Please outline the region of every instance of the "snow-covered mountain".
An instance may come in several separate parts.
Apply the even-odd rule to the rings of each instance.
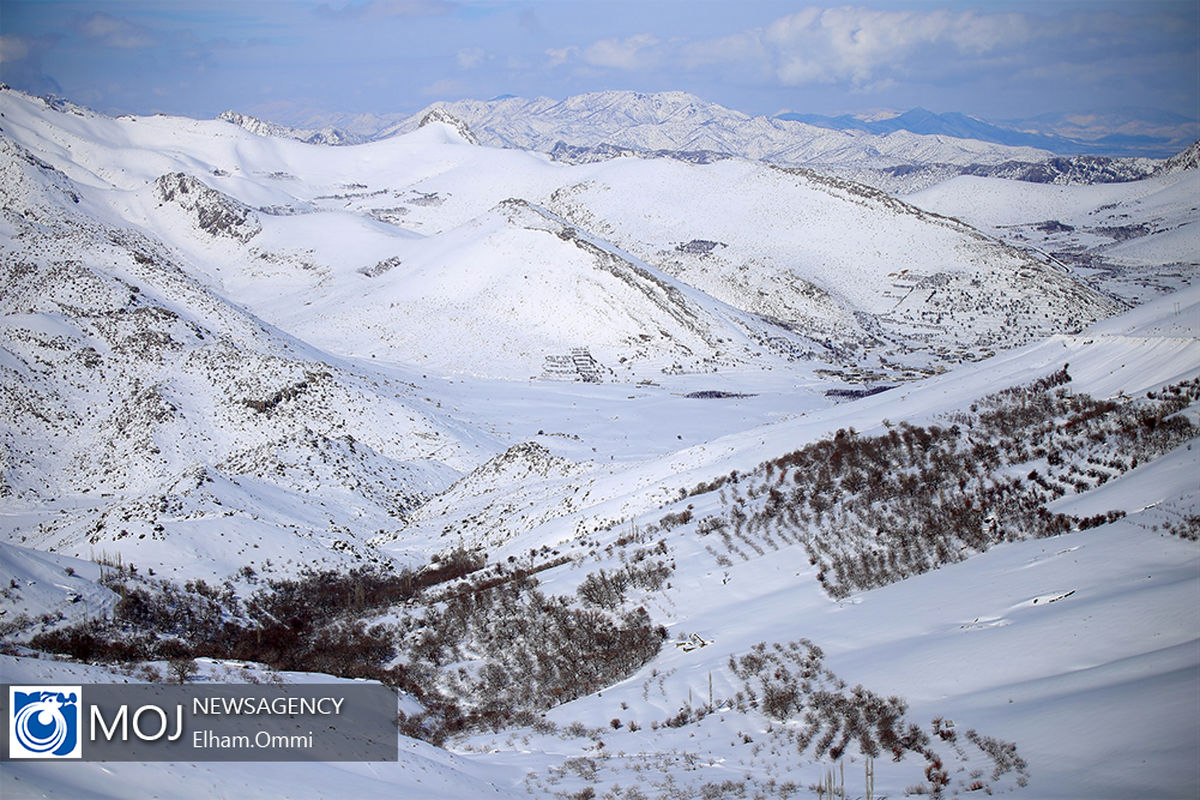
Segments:
[[[374,141],[416,129],[431,114],[445,115],[457,128],[477,129],[484,145],[548,152],[557,160],[576,164],[606,160],[622,156],[667,157],[694,163],[705,163],[733,156],[783,165],[818,167],[893,193],[916,191],[961,173],[1035,182],[1073,184],[1134,181],[1159,170],[1161,157],[1173,156],[1189,144],[1188,127],[1177,127],[1172,137],[1142,137],[1146,140],[1076,139],[1026,128],[999,125],[956,113],[937,114],[921,109],[869,119],[846,115],[839,117],[787,113],[769,117],[753,117],[678,91],[652,94],[610,91],[570,97],[562,101],[504,96],[487,101],[467,100],[434,104],[413,116],[317,115],[312,118],[321,128],[290,128],[228,111],[220,117],[256,133],[317,143],[346,144]],[[1128,114],[1112,124],[1133,125]]]
[[[569,97],[565,99],[504,97],[488,100],[440,101],[413,115],[315,115],[310,126],[297,128],[267,122],[228,110],[219,117],[256,133],[319,143],[344,144],[378,140],[415,130],[431,112],[445,113],[467,125],[485,145],[548,152],[565,147],[600,154],[621,150],[636,152],[706,153],[795,165],[854,165],[880,168],[929,163],[964,165],[1019,161],[1036,164],[1058,152],[1037,147],[1006,144],[975,138],[960,130],[930,134],[901,127],[879,132],[860,130],[836,130],[781,117],[753,117],[679,91],[648,94],[624,91],[607,91]]]
[[[351,526],[388,526],[475,459],[472,449],[401,380],[384,383],[271,327],[184,271],[179,253],[108,215],[112,212],[73,190],[71,179],[12,140],[2,139],[5,217],[9,225],[4,264],[4,495],[10,523],[26,543],[87,557],[129,548],[154,554],[160,569],[200,564],[211,574],[230,574],[249,561],[330,558],[355,563],[377,557],[358,548]],[[149,185],[146,195],[216,235],[245,235],[216,215],[233,204],[205,204],[218,196],[185,179]],[[322,510],[267,500],[280,492],[303,493],[320,489]],[[183,197],[199,199],[190,207],[172,204]]]
[[[810,354],[831,369],[854,372],[870,363],[885,378],[887,359],[901,375],[983,355],[1060,330],[1073,330],[1116,311],[1114,302],[953,220],[931,216],[874,190],[801,170],[781,170],[739,160],[692,166],[675,161],[627,159],[565,167],[528,153],[472,146],[460,130],[432,115],[418,131],[358,148],[322,148],[242,134],[219,123],[43,114],[38,103],[10,92],[9,129],[47,160],[64,153],[46,150],[44,142],[61,141],[70,154],[59,168],[103,177],[112,212],[182,254],[196,277],[219,284],[266,322],[341,356],[378,358],[502,378],[539,376],[578,348],[598,362],[597,373],[632,382],[676,372],[770,367],[774,361]],[[167,157],[158,142],[166,136],[192,140],[175,146],[185,157]],[[969,335],[956,320],[964,302],[974,311]],[[127,143],[137,129],[145,154]]]
[[[1048,158],[1052,153],[1029,147],[1014,147],[955,137],[918,135],[902,130],[883,135],[827,129],[783,119],[750,116],[681,92],[646,93],[610,91],[573,96],[560,101],[544,98],[529,99],[513,97],[488,101],[466,100],[435,104],[466,123],[484,144],[548,152],[560,141],[577,146],[609,145],[640,150],[708,151],[791,165],[852,163],[876,167],[929,162],[956,164],[996,163],[1008,160],[1036,161]],[[411,130],[427,110],[396,125],[392,130],[400,132]]]
[[[12,577],[0,593],[0,678],[6,682],[161,680],[168,659],[196,655],[200,681],[378,679],[399,687],[398,764],[204,767],[187,764],[0,764],[3,795],[129,794],[154,781],[202,794],[599,797],[801,796],[841,766],[850,794],[1010,792],[1019,797],[1187,797],[1195,785],[1198,557],[1196,472],[1200,387],[1194,154],[1143,180],[1089,187],[961,176],[903,200],[838,176],[747,159],[614,158],[576,163],[496,146],[453,111],[424,114],[411,131],[356,146],[330,147],[219,120],[108,116],[0,90],[0,562]],[[652,116],[630,121],[654,137]]]
[[[1193,283],[1200,264],[1200,225],[1193,210],[1199,172],[1195,165],[1195,147],[1151,177],[1131,183],[1074,186],[1021,184],[999,178],[957,177],[907,197],[908,202],[936,213],[952,212],[962,219],[1016,247],[1066,268],[1106,291],[1138,303],[1155,296],[1165,289]]]
[[[917,191],[960,173],[1042,183],[1081,184],[1136,181],[1164,168],[1163,156],[1177,157],[1192,139],[1177,137],[1121,147],[1114,144],[1035,133],[995,125],[960,114],[934,114],[920,109],[868,123],[856,118],[818,118],[792,114],[755,118],[683,93],[604,92],[558,100],[508,97],[487,101],[468,100],[435,104],[422,113],[376,131],[375,137],[411,130],[429,113],[440,110],[478,132],[482,142],[496,146],[543,151],[567,163],[588,163],[627,155],[671,158],[698,164],[733,156],[788,166],[811,166],[895,193]]]

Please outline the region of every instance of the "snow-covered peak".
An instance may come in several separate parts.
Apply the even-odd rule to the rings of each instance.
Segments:
[[[434,107],[423,116],[418,126],[422,128],[434,123],[440,123],[450,127],[462,139],[472,145],[480,144],[467,125],[451,113],[441,107]]]

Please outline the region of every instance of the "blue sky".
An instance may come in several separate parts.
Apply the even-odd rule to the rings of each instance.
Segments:
[[[872,2],[837,6],[770,0],[642,0],[638,2],[582,0],[213,0],[199,3],[170,0],[0,0],[0,80],[33,93],[54,93],[108,113],[172,113],[209,118],[228,107],[282,121],[296,121],[315,111],[389,113],[414,112],[436,100],[512,95],[556,97],[603,89],[682,90],[756,115],[792,111],[830,113],[922,107],[999,119],[1138,106],[1200,117],[1200,0],[1176,2]]]

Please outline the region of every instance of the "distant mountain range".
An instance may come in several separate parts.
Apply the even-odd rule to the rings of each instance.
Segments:
[[[885,135],[898,131],[970,139],[1017,147],[1032,147],[1063,155],[1089,155],[1164,158],[1177,153],[1200,135],[1200,123],[1181,115],[1149,109],[1132,109],[1101,114],[1049,114],[1027,119],[1016,119],[993,123],[958,112],[937,113],[923,108],[916,108],[893,116],[867,119],[852,115],[828,116],[791,112],[776,115],[776,119],[795,121],[827,129]]]
[[[1153,173],[1160,166],[1155,159],[1179,154],[1200,135],[1200,124],[1179,115],[1139,109],[1094,115],[1062,114],[994,123],[956,112],[939,114],[921,108],[898,114],[828,117],[795,113],[753,117],[680,91],[651,94],[608,90],[556,100],[503,95],[487,100],[464,100],[434,104],[413,115],[311,115],[300,120],[301,127],[288,127],[227,110],[220,118],[258,134],[295,139],[314,144],[343,145],[377,141],[415,130],[429,114],[446,115],[485,145],[544,152],[561,162],[586,163],[622,156],[667,157],[701,163],[732,156],[791,166],[810,166],[837,173],[894,193],[913,192],[957,174],[989,175],[1042,183],[1102,183],[1135,180]]]
[[[785,119],[753,117],[680,91],[649,94],[626,91],[605,91],[573,96],[566,99],[501,97],[486,101],[464,100],[434,104],[411,116],[313,116],[287,134],[277,125],[228,111],[220,117],[256,133],[293,138],[312,143],[347,144],[381,140],[416,129],[429,113],[439,110],[463,122],[484,145],[551,153],[561,146],[642,153],[701,153],[748,158],[790,165],[849,165],[879,169],[911,164],[997,164],[1010,161],[1039,162],[1054,156],[1050,150],[999,144],[962,137],[927,136],[899,130],[883,136],[856,131],[840,131]]]
[[[998,125],[1043,133],[1050,133],[1071,139],[1107,146],[1106,155],[1120,155],[1123,147],[1130,147],[1129,154],[1169,156],[1200,138],[1200,122],[1195,118],[1154,109],[1140,108],[1127,108],[1098,113],[1049,113],[1025,119],[997,120]]]

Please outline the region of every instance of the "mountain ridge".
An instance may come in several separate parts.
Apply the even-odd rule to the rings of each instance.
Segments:
[[[778,113],[774,118],[792,120],[835,130],[856,130],[874,134],[885,134],[901,130],[920,134],[941,135],[980,140],[1004,145],[1033,147],[1051,152],[1059,156],[1081,156],[1165,158],[1176,154],[1200,134],[1200,124],[1181,116],[1171,117],[1174,127],[1157,135],[1116,133],[1082,139],[1077,135],[1089,129],[1080,127],[1068,128],[1077,136],[1069,136],[1056,132],[1066,124],[1055,117],[1043,120],[1018,120],[995,122],[954,111],[938,113],[918,107],[883,119],[865,119],[849,114],[833,116],[795,112]]]
[[[503,95],[488,101],[466,100],[434,103],[415,115],[371,118],[370,126],[338,143],[381,140],[416,128],[431,114],[447,114],[479,141],[494,146],[545,152],[557,160],[578,164],[628,155],[703,163],[732,156],[795,166],[818,166],[894,192],[914,191],[956,174],[993,175],[1034,182],[1075,183],[1130,181],[1152,174],[1159,164],[1146,154],[1176,156],[1184,147],[1171,149],[1161,142],[1154,149],[1115,149],[1096,142],[998,125],[955,112],[939,114],[920,109],[869,121],[847,115],[835,118],[787,113],[773,117],[753,117],[683,92],[644,93],[611,91],[572,96],[561,100]],[[274,130],[276,134],[304,141],[318,141],[320,136],[311,129],[289,129],[247,119],[244,127],[258,133]],[[1137,157],[1114,157],[1112,153],[1137,153]]]

